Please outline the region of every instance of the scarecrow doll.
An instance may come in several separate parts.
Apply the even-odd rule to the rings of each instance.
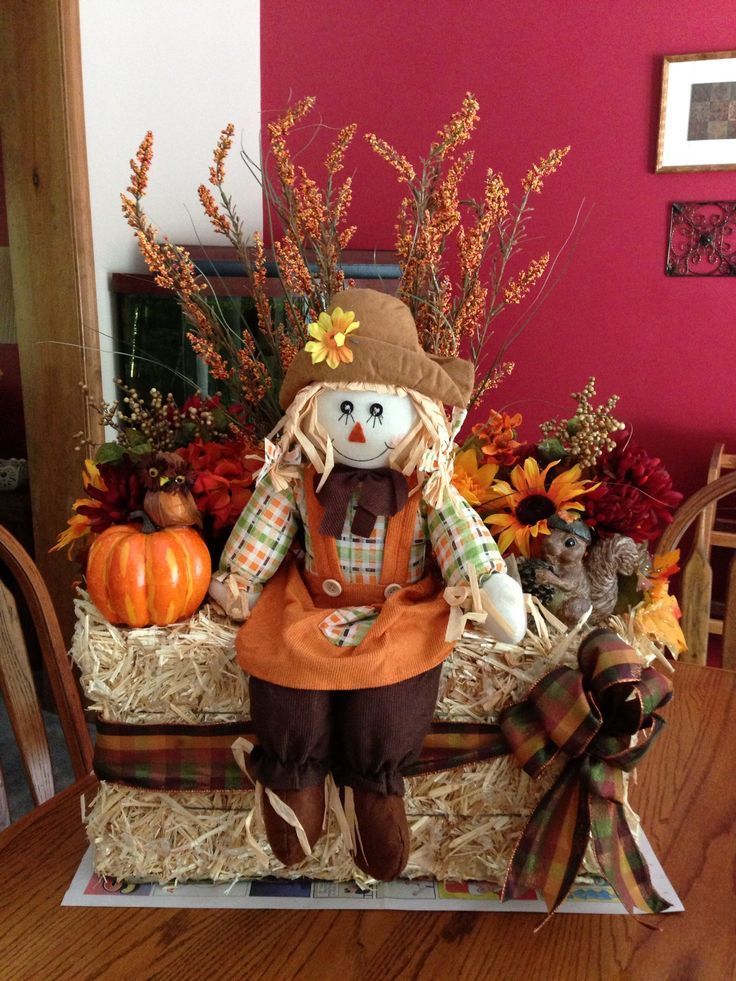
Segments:
[[[266,833],[274,855],[288,867],[302,861],[322,834],[326,776],[331,773],[356,824],[354,861],[366,874],[388,881],[401,874],[409,855],[409,831],[404,808],[402,770],[417,758],[434,714],[442,663],[452,649],[451,602],[457,631],[458,597],[466,599],[464,611],[497,639],[516,644],[526,623],[521,587],[510,576],[488,529],[452,485],[452,432],[443,406],[463,410],[472,392],[473,369],[467,361],[430,355],[421,349],[410,309],[399,299],[373,290],[353,289],[336,294],[329,308],[309,330],[311,339],[290,365],[279,398],[284,411],[277,445],[267,443],[267,459],[255,490],[229,538],[210,593],[231,616],[245,620],[236,640],[239,665],[250,675],[251,719],[259,742],[250,756],[249,772],[264,788],[263,804]]]

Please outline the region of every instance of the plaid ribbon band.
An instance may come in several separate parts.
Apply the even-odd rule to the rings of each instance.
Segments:
[[[247,724],[185,725],[132,725],[98,721],[94,760],[94,770],[99,779],[147,789],[177,791],[245,790],[253,786],[234,760],[232,745],[238,737],[244,737],[255,744],[259,740]],[[405,771],[406,776],[450,769],[509,753],[508,746],[498,726],[492,724],[435,723],[425,739],[420,758]]]
[[[249,789],[253,786],[237,764],[232,751],[232,744],[240,736],[255,739],[247,727],[240,724],[190,725],[132,725],[98,721],[93,766],[95,774],[102,780],[153,790],[182,791],[191,790],[204,791]]]
[[[536,779],[561,752],[569,758],[566,767],[530,817],[514,853],[504,885],[503,897],[514,898],[531,889],[540,890],[551,914],[562,903],[580,868],[590,835],[602,871],[629,912],[639,909],[660,912],[670,905],[653,888],[646,863],[638,848],[626,818],[623,772],[631,770],[649,749],[665,722],[654,710],[668,703],[672,693],[670,680],[652,668],[644,668],[634,651],[615,634],[600,628],[586,637],[578,653],[579,670],[563,667],[552,670],[533,686],[525,700],[503,711],[499,724],[520,766]]]

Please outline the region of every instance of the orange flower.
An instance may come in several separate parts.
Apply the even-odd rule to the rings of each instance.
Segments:
[[[679,623],[681,613],[678,602],[674,596],[669,595],[669,578],[678,571],[679,550],[654,556],[651,570],[645,584],[649,587],[645,593],[644,600],[635,608],[634,617],[636,625],[645,633],[668,648],[675,657],[687,649],[687,644]]]
[[[337,368],[339,364],[353,362],[353,352],[346,346],[346,339],[347,335],[360,327],[358,322],[354,320],[354,313],[350,311],[343,311],[340,307],[336,307],[331,315],[325,312],[320,313],[318,321],[308,324],[308,331],[313,340],[308,341],[304,349],[311,354],[313,365],[326,361],[328,366],[333,369]]]
[[[79,513],[78,509],[82,507],[89,508],[101,508],[100,502],[87,497],[78,499],[73,504],[73,513],[67,522],[68,528],[58,536],[56,544],[48,551],[57,551],[69,545],[71,559],[71,547],[75,541],[89,534],[92,529],[92,520],[89,514]],[[84,489],[86,492],[90,486],[104,492],[107,488],[93,459],[84,460],[82,476]]]
[[[516,432],[522,421],[522,417],[520,413],[512,415],[492,410],[486,423],[475,425],[472,432],[480,439],[482,451],[489,461],[501,465],[510,466],[516,463],[521,445],[515,438]]]
[[[476,453],[472,448],[457,453],[454,459],[454,468],[452,483],[467,502],[474,507],[482,506],[495,496],[491,486],[499,468],[491,463],[479,467]]]
[[[500,509],[485,519],[495,532],[501,530],[497,543],[502,553],[512,550],[517,554],[530,557],[532,539],[549,534],[548,519],[556,514],[568,522],[580,516],[572,512],[584,511],[584,504],[576,499],[599,486],[581,478],[581,468],[576,465],[556,476],[547,488],[546,483],[547,473],[560,462],[554,460],[541,473],[537,461],[530,457],[522,465],[516,465],[511,474],[511,484],[503,481],[496,482],[493,487],[495,497],[491,503]]]

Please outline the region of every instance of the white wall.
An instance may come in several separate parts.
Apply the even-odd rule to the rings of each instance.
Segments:
[[[145,207],[152,222],[174,242],[228,244],[210,228],[200,208],[196,188],[207,180],[212,151],[222,127],[232,121],[237,131],[227,170],[229,185],[248,229],[261,229],[262,217],[259,188],[237,155],[240,145],[257,160],[260,120],[260,0],[80,0],[83,81],[103,382],[106,398],[113,398],[112,301],[109,276],[114,272],[136,272],[144,270],[133,234],[121,215],[119,195],[128,185],[129,162],[148,128],[154,132],[154,155]]]

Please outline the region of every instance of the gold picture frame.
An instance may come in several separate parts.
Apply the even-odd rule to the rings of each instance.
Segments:
[[[666,56],[663,61],[662,90],[656,165],[656,173],[736,169],[736,50],[682,55]]]

